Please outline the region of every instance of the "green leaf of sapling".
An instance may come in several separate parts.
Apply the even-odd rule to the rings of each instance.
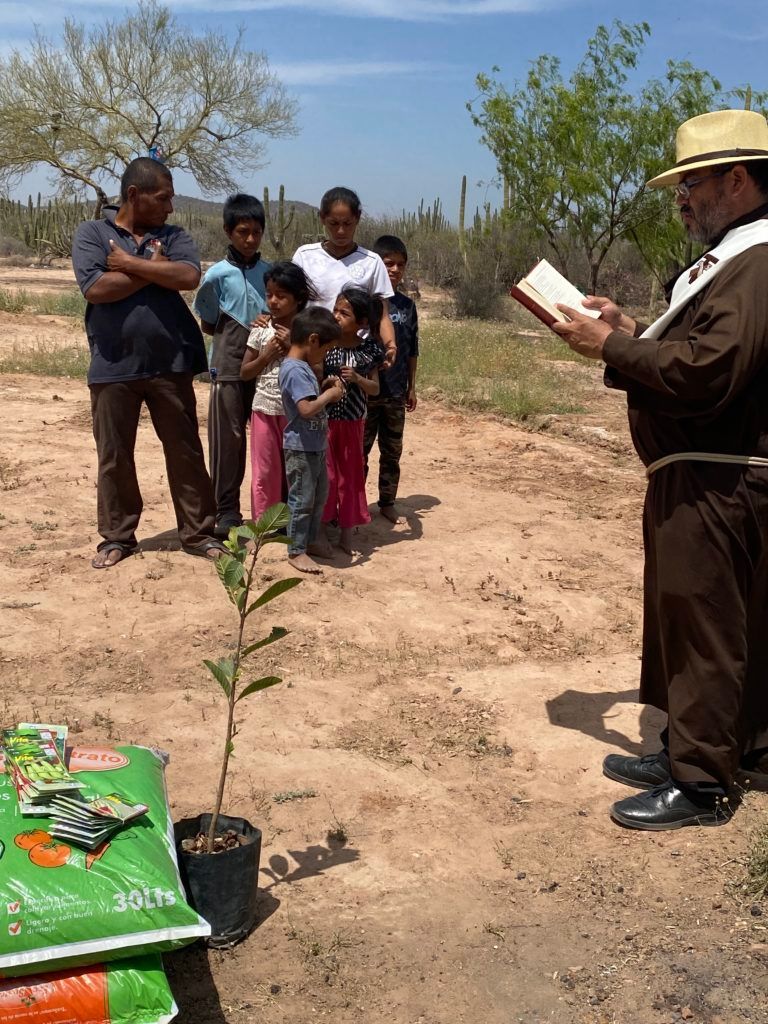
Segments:
[[[254,525],[254,528],[258,536],[263,536],[274,532],[287,526],[289,522],[289,512],[287,506],[281,502],[273,505],[262,514]]]
[[[222,668],[220,664],[205,659],[203,663],[221,686],[226,696],[229,698],[231,691],[231,683],[230,679]]]
[[[256,680],[247,685],[236,698],[236,703],[253,693],[260,691],[278,684],[282,682],[282,678],[271,676]]]
[[[281,594],[293,588],[303,581],[299,578],[288,578],[276,582],[266,589],[249,607],[246,614],[250,614],[255,609],[263,606]]]
[[[286,636],[289,631],[282,627],[273,627],[272,631],[270,635],[246,647],[241,654],[241,658],[246,657],[256,650],[264,647]]]
[[[231,590],[236,588],[241,582],[244,576],[244,566],[236,556],[232,556],[222,555],[216,562],[217,569],[224,586]]]

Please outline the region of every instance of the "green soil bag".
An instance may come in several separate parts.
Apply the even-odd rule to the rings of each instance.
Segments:
[[[158,754],[144,747],[123,746],[116,748],[76,748],[69,752],[68,769],[87,785],[88,792],[103,796],[116,791],[132,802],[147,804],[148,813],[132,822],[91,853],[50,836],[50,818],[20,816],[15,791],[8,776],[0,773],[0,978],[106,962],[129,956],[174,950],[210,933],[210,925],[188,906],[178,872],[172,826],[164,782],[164,762]]]
[[[5,1024],[166,1024],[176,1016],[177,1010],[158,955],[124,960],[116,963],[29,976],[22,979],[0,980],[0,1020]]]

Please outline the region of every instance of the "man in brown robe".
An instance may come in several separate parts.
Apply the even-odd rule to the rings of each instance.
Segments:
[[[707,253],[675,282],[670,312],[649,328],[631,319],[606,298],[590,297],[585,304],[602,312],[598,321],[562,306],[572,321],[553,327],[576,352],[606,362],[606,385],[626,390],[632,442],[650,474],[643,520],[645,553],[643,643],[640,700],[668,713],[660,753],[637,758],[609,754],[603,765],[606,776],[646,792],[618,801],[611,810],[616,821],[629,827],[653,830],[725,823],[733,812],[733,781],[740,768],[765,770],[768,760],[768,126],[762,115],[747,111],[722,111],[692,119],[678,130],[676,166],[649,182],[650,186],[674,185],[680,215],[691,238],[708,246]]]

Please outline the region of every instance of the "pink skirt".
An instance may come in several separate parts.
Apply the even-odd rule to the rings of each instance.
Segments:
[[[252,479],[251,484],[251,499],[252,519],[257,520],[264,511],[276,503],[286,501],[287,489],[283,451],[283,432],[287,422],[286,417],[281,415],[276,416],[253,411],[251,415],[250,428],[250,448]]]
[[[347,528],[369,523],[371,519],[365,491],[365,479],[363,449],[364,419],[351,421],[329,420],[327,462],[329,485],[329,493],[322,519],[326,523],[336,519],[340,527]]]

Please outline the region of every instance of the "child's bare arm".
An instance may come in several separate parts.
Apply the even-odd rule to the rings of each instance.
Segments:
[[[308,419],[313,417],[324,408],[328,405],[338,401],[344,396],[344,387],[341,380],[337,379],[337,381],[332,383],[318,396],[312,399],[301,399],[296,404],[299,413],[303,418]]]
[[[406,407],[409,412],[414,411],[417,405],[416,388],[416,383],[417,365],[418,357],[412,356],[408,360],[408,388],[406,402]]]
[[[266,367],[285,352],[277,337],[273,337],[258,352],[254,349],[247,348],[242,363],[240,373],[241,379],[246,380],[254,379],[262,373]]]
[[[254,378],[258,372],[255,368],[259,355],[255,349],[250,348],[246,348],[240,370],[240,376],[242,380],[249,380]]]
[[[387,369],[393,365],[397,357],[397,348],[394,327],[389,316],[389,301],[385,297],[382,301],[383,310],[382,317],[379,329],[381,341],[386,352],[386,357],[384,363],[384,368]]]
[[[201,318],[200,323],[202,332],[207,335],[214,335],[215,331],[215,326],[216,325],[202,319]]]
[[[380,389],[378,368],[373,369],[368,376],[363,376],[358,373],[351,367],[344,366],[340,369],[343,380],[347,383],[354,383],[367,395],[371,397],[376,397],[379,393]]]

